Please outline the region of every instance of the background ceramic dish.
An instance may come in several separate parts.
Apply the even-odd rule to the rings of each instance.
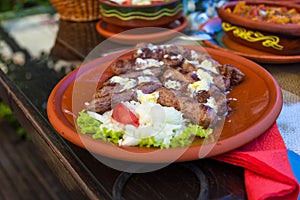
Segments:
[[[187,27],[188,21],[185,16],[180,18],[176,20],[172,23],[167,26],[163,27],[148,27],[132,29],[128,29],[127,27],[122,27],[113,25],[105,22],[101,20],[96,24],[96,30],[102,35],[107,38],[115,42],[122,44],[136,44],[140,42],[156,43],[169,40]]]
[[[222,132],[215,145],[208,144],[204,144],[201,139],[195,140],[191,147],[185,148],[160,149],[152,148],[128,147],[119,147],[110,143],[92,139],[89,135],[84,135],[77,133],[74,122],[74,115],[83,108],[84,102],[89,101],[96,88],[87,87],[90,85],[101,85],[107,78],[111,76],[111,72],[109,68],[104,70],[112,61],[121,55],[121,53],[113,54],[95,60],[77,69],[69,74],[59,82],[50,94],[47,105],[47,112],[50,122],[61,136],[73,143],[92,152],[112,158],[117,159],[136,162],[144,162],[153,163],[174,161],[173,158],[180,154],[181,156],[176,159],[177,162],[181,161],[196,160],[203,157],[209,157],[229,151],[239,147],[254,139],[265,132],[274,122],[277,118],[281,110],[282,104],[282,95],[279,86],[273,77],[264,69],[257,64],[249,60],[239,56],[225,52],[213,49],[206,49],[207,53],[217,60],[221,63],[229,63],[238,68],[245,73],[245,81],[236,87],[230,92],[229,97],[238,99],[231,106],[233,110],[226,118]],[[210,151],[202,157],[200,153],[204,149]],[[189,48],[202,51],[202,47],[189,47]],[[78,90],[81,86],[82,91]]]
[[[255,49],[249,46],[246,46],[235,41],[231,39],[223,32],[221,24],[221,19],[217,17],[212,19],[211,19],[201,26],[200,30],[205,32],[211,34],[213,38],[212,40],[204,40],[203,42],[206,46],[210,47],[231,53],[248,58],[261,63],[279,64],[288,63],[293,63],[300,62],[300,55],[277,55]]]
[[[181,0],[172,0],[158,4],[144,5],[120,5],[112,2],[108,0],[99,0],[101,18],[104,22],[112,24],[119,26],[130,27],[151,27],[149,26],[155,27],[162,26],[171,23],[182,16],[183,12],[183,9]]]
[[[239,15],[228,12],[226,9],[233,9],[238,2],[234,1],[235,2],[230,2],[221,7],[218,11],[218,15],[222,20],[222,27],[225,33],[233,40],[247,46],[267,52],[274,54],[281,55],[296,55],[300,54],[300,25],[294,24],[281,24],[269,23],[262,21],[255,21]],[[288,9],[295,8],[300,14],[300,5],[290,3],[282,2],[260,1],[246,1],[246,5],[258,5],[262,4],[266,6],[283,7],[290,8]]]

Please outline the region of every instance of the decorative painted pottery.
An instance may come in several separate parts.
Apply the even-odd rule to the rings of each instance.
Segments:
[[[114,3],[108,0],[99,0],[101,17],[104,22],[112,24],[119,26],[135,28],[140,27],[156,27],[163,26],[169,24],[183,16],[183,8],[181,0],[171,0],[167,2],[157,3],[149,5],[127,5],[129,4],[122,5]]]
[[[300,55],[300,18],[298,18],[292,22],[288,23],[280,22],[280,17],[276,18],[273,16],[272,20],[276,19],[279,22],[272,22],[259,18],[262,14],[267,17],[269,10],[265,9],[285,9],[288,11],[284,13],[286,15],[290,12],[300,13],[300,5],[285,2],[259,1],[247,1],[243,4],[237,0],[233,2],[229,2],[218,9],[218,14],[222,21],[222,28],[229,38],[239,43],[252,48],[279,55]],[[242,16],[242,14],[233,13],[233,11],[237,5],[239,4],[241,10],[244,9],[245,12],[249,10],[249,7],[246,8],[241,8],[241,6],[250,6],[260,8],[250,12],[258,12],[251,18],[246,15]]]

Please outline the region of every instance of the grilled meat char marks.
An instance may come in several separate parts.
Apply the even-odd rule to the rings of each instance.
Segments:
[[[161,87],[156,90],[157,91],[159,92],[159,96],[157,100],[158,103],[164,106],[170,107],[174,107],[176,110],[180,110],[181,108],[180,101],[178,97],[175,92],[176,91],[173,91],[164,87]]]
[[[195,100],[191,98],[185,97],[180,97],[180,110],[186,118],[191,120],[192,123],[197,124],[204,127],[205,128],[207,128],[214,125],[217,121],[218,118],[216,112],[212,111],[214,110],[208,106],[203,105],[205,104],[200,104]]]
[[[182,112],[184,117],[194,123],[206,127],[212,127],[216,122],[219,116],[224,116],[228,111],[228,104],[225,92],[229,90],[234,86],[239,84],[243,79],[244,75],[241,71],[230,65],[222,65],[205,54],[192,51],[180,46],[172,45],[156,46],[149,44],[138,44],[137,49],[129,59],[119,59],[111,66],[114,76],[100,87],[87,107],[87,110],[93,110],[101,114],[112,109],[118,103],[122,101],[137,101],[137,90],[141,90],[144,94],[149,94],[157,91],[159,94],[157,101],[160,105],[172,107]],[[203,84],[208,84],[210,88],[201,88]],[[116,75],[119,82],[112,81]],[[212,80],[212,83],[206,82]],[[205,78],[208,76],[212,78]]]
[[[114,89],[115,84],[108,84],[111,82],[107,81],[106,81],[101,88],[99,88],[96,92],[93,97],[93,99],[86,107],[86,109],[92,111],[102,114],[107,111],[111,109],[111,98],[112,92]]]
[[[143,83],[137,86],[136,88],[137,90],[141,90],[144,94],[150,94],[156,91],[161,88],[162,88],[162,87],[161,83],[155,82],[145,82],[147,83]]]
[[[116,60],[111,67],[112,70],[115,75],[117,75],[125,73],[128,71],[132,70],[135,65],[135,60],[133,59],[120,59]]]
[[[218,71],[223,77],[223,78],[228,80],[230,84],[229,84],[230,86],[228,87],[232,87],[240,84],[242,81],[244,77],[244,74],[240,70],[229,64],[225,64],[223,65],[217,66]]]

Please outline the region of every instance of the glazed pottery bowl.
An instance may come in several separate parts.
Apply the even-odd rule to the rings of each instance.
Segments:
[[[171,0],[164,2],[159,3],[155,3],[148,5],[141,5],[119,4],[112,2],[108,0],[99,0],[100,6],[100,12],[102,20],[108,23],[113,24],[118,26],[135,28],[142,27],[156,27],[163,26],[169,24],[173,22],[178,18],[182,17],[183,13],[182,0]]]
[[[300,55],[300,5],[284,2],[272,1],[245,1],[242,3],[238,1],[230,2],[218,9],[218,14],[222,21],[222,25],[223,31],[227,34],[230,39],[247,46],[267,52],[280,55]],[[284,15],[293,12],[297,14],[294,14],[293,22],[279,21],[284,19],[273,16],[272,21],[267,21],[266,18],[258,18],[262,15],[269,16],[268,12],[272,9],[274,13],[275,7],[277,9],[284,9]],[[238,8],[241,11],[251,10],[249,6],[255,7],[252,12],[253,16],[251,17],[247,17],[240,13],[233,11]]]

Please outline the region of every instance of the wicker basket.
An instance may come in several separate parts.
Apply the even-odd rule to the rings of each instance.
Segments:
[[[99,4],[98,0],[50,0],[51,3],[54,7],[60,16],[60,19],[65,20],[80,22],[97,20],[100,18],[99,9]]]
[[[51,57],[55,60],[65,60],[69,61],[78,60],[83,61],[88,54],[99,44],[106,39],[97,32],[95,28],[97,21],[87,22],[75,22],[60,20],[59,23],[59,27],[56,38],[55,43],[50,52]]]

